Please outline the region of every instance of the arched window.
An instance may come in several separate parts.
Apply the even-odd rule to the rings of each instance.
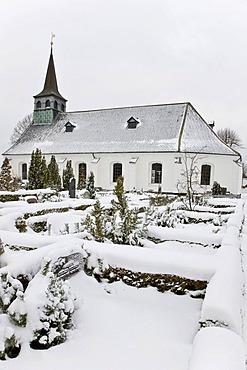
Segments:
[[[23,163],[21,168],[22,172],[22,180],[27,180],[27,164],[25,163]]]
[[[87,168],[86,163],[80,163],[79,166],[78,171],[79,169],[78,183],[77,188],[80,189],[84,189],[86,186],[87,170]]]
[[[41,107],[41,101],[37,101],[36,105],[37,109],[40,109]]]
[[[45,105],[45,107],[50,107],[50,100],[46,100]]]
[[[113,182],[116,182],[118,177],[121,176],[122,176],[122,164],[120,163],[114,163],[113,166]]]
[[[58,110],[56,109],[58,109],[58,104],[56,100],[54,102],[54,109]]]
[[[151,169],[151,183],[154,184],[160,184],[162,181],[162,164],[160,163],[153,163]]]
[[[62,102],[61,107],[61,109],[64,113],[65,109],[65,106]]]
[[[202,165],[201,168],[201,180],[200,184],[203,185],[210,185],[211,171],[211,166],[209,165]]]

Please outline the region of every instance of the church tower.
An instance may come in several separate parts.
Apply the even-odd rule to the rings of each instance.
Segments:
[[[51,49],[49,61],[46,76],[43,90],[38,94],[34,96],[34,105],[33,124],[51,124],[59,112],[66,112],[66,104],[67,100],[59,93],[58,88],[55,69],[53,57],[53,49],[52,51],[53,42],[51,42]]]

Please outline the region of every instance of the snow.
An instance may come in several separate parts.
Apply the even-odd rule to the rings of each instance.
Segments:
[[[213,327],[215,328],[206,328],[199,331],[194,340],[193,345],[193,350],[188,369],[189,370],[245,370],[245,356],[243,340],[240,336],[226,329]]]
[[[243,265],[247,260],[246,250],[247,237],[240,238],[244,213],[243,200],[215,200],[210,203],[218,206],[225,202],[231,214],[226,217],[228,223],[215,227],[210,220],[212,215],[221,209],[208,206],[193,213],[194,218],[204,217],[208,223],[180,225],[175,228],[148,226],[148,238],[143,241],[143,247],[138,246],[118,245],[109,242],[101,243],[85,239],[85,233],[75,227],[91,209],[84,211],[74,211],[76,205],[91,205],[94,201],[82,199],[71,200],[64,198],[62,202],[48,202],[33,204],[28,204],[22,201],[11,204],[1,204],[0,235],[6,251],[1,255],[0,273],[7,272],[15,278],[20,274],[27,275],[31,280],[23,294],[13,279],[13,286],[18,290],[17,297],[9,307],[9,312],[17,314],[27,314],[27,324],[25,328],[15,326],[7,314],[0,314],[0,349],[8,333],[14,333],[21,345],[21,351],[17,358],[0,362],[0,369],[11,370],[15,367],[19,370],[68,369],[106,370],[110,369],[127,370],[164,370],[212,370],[240,370],[245,368],[245,348],[243,339],[247,338],[247,330],[245,320],[247,303],[243,296],[247,280]],[[79,253],[85,260],[89,253],[88,267],[98,268],[98,259],[102,260],[103,265],[127,269],[136,272],[167,274],[208,282],[204,300],[186,295],[176,295],[170,291],[162,293],[151,287],[137,289],[120,281],[109,284],[106,279],[100,283],[92,276],[86,275],[83,269],[69,278],[69,282],[64,284],[65,294],[71,293],[71,298],[62,303],[57,301],[58,308],[73,313],[74,330],[67,330],[67,339],[64,343],[46,350],[31,349],[28,343],[32,340],[33,330],[46,323],[40,323],[42,308],[47,298],[47,288],[51,274],[44,275],[40,272],[50,260],[52,265],[61,257],[71,256]],[[28,222],[46,220],[51,225],[50,232],[36,233],[28,227],[27,233],[19,233],[15,226],[15,219],[28,212],[34,213],[43,209],[58,208],[62,205],[69,208],[68,212],[29,217]],[[129,201],[132,206],[143,205],[142,197],[132,194]],[[109,206],[112,195],[99,197],[105,207]],[[56,329],[51,329],[48,340],[52,341],[58,334]],[[14,250],[6,245],[10,246],[35,248],[31,250]],[[68,234],[61,233],[65,224],[69,225]],[[38,341],[46,343],[48,337],[44,337]],[[65,268],[71,265],[70,261],[66,261]]]

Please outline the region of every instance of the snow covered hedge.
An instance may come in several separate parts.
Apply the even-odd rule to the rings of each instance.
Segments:
[[[191,358],[190,358],[188,370],[220,370],[218,369],[227,370],[245,370],[245,353],[243,341],[240,336],[227,329],[211,327],[200,330],[194,338],[192,354]]]
[[[243,203],[240,201],[236,208],[236,211],[228,220],[226,233],[222,241],[222,244],[216,255],[217,265],[215,274],[210,281],[207,288],[205,298],[202,306],[201,317],[200,321],[202,326],[220,326],[228,328],[238,334],[241,334],[242,327],[243,279],[243,273],[241,267],[241,258],[239,236],[244,216],[243,213]]]

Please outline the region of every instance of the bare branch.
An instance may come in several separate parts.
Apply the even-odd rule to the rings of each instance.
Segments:
[[[239,136],[236,131],[229,128],[224,128],[217,131],[217,134],[222,141],[223,141],[231,148],[241,147],[241,140]]]
[[[27,128],[33,121],[33,114],[31,113],[27,115],[22,119],[23,120],[18,121],[17,125],[14,128],[12,133],[10,137],[10,143],[12,144],[16,143],[16,142]]]

